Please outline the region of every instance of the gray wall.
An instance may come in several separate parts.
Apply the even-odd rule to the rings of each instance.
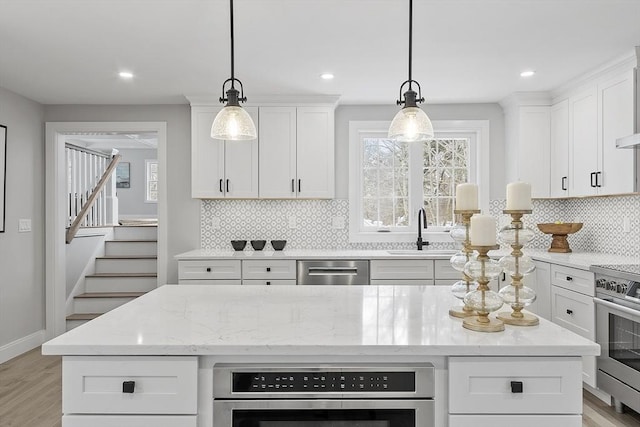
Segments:
[[[423,108],[431,120],[490,120],[490,154],[491,158],[490,169],[490,199],[505,198],[504,155],[505,140],[504,131],[504,118],[503,111],[499,104],[457,104],[427,105]],[[339,199],[348,199],[349,132],[349,121],[391,121],[399,108],[393,105],[347,105],[336,108],[335,122],[336,146],[335,145],[336,193],[335,197]]]
[[[167,171],[160,170],[160,174],[164,174],[167,184],[168,220],[168,271],[167,282],[177,284],[177,262],[173,259],[173,255],[200,247],[200,201],[191,198],[190,171],[190,106],[186,105],[145,105],[141,106],[123,105],[45,105],[44,122],[90,121],[94,122],[137,121],[162,121],[167,123]]]
[[[130,188],[117,188],[118,205],[120,218],[125,217],[157,217],[157,203],[145,203],[146,178],[145,160],[157,160],[157,151],[154,149],[122,149],[118,151],[122,156],[121,162],[130,162]]]
[[[39,104],[0,87],[0,124],[7,126],[6,214],[5,232],[0,234],[0,347],[43,330],[45,326],[44,239],[44,119],[43,107]],[[32,232],[18,233],[18,219],[32,219]]]

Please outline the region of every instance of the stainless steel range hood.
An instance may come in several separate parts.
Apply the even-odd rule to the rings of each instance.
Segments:
[[[634,134],[616,140],[616,148],[635,148],[640,146],[640,71],[639,73],[640,65],[640,46],[635,46],[636,51],[637,65],[634,69],[634,115],[635,119],[634,126]]]

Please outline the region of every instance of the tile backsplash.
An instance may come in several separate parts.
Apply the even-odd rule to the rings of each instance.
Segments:
[[[348,231],[349,217],[348,199],[329,200],[203,200],[201,207],[201,247],[209,249],[231,249],[230,240],[241,239],[286,239],[288,249],[412,249],[416,246],[413,242],[397,243],[349,243]],[[573,250],[601,252],[640,257],[640,195],[554,200],[533,200],[533,213],[523,218],[525,225],[535,230],[535,238],[527,247],[542,249],[549,248],[552,236],[541,233],[536,227],[536,223],[561,221],[585,223],[581,231],[569,236],[569,244]],[[505,200],[493,200],[490,204],[490,214],[497,218],[499,227],[506,225],[511,218],[501,213],[505,204]],[[434,248],[456,248],[455,244],[435,243]],[[629,232],[624,231],[625,220],[629,225]]]

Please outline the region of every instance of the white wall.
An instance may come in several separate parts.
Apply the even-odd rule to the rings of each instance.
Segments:
[[[37,341],[45,328],[44,305],[45,295],[44,272],[44,146],[43,107],[37,103],[0,87],[0,124],[7,126],[6,217],[5,233],[0,233],[0,363],[41,343]],[[32,219],[32,232],[18,233],[18,219]]]
[[[505,198],[504,158],[505,144],[503,111],[498,103],[490,104],[457,104],[427,105],[423,107],[425,111],[431,120],[490,120],[490,151],[491,163],[485,166],[490,167],[490,199]],[[348,200],[349,129],[349,121],[391,121],[400,108],[393,105],[347,105],[336,108],[335,122],[336,192],[335,198]]]
[[[146,191],[146,179],[145,160],[157,160],[157,150],[153,149],[120,149],[119,152],[122,156],[121,162],[130,162],[130,188],[117,188],[116,190],[118,199],[119,213],[120,218],[125,217],[157,217],[157,203],[145,203]]]
[[[159,171],[166,174],[168,211],[168,224],[164,224],[168,231],[168,283],[177,283],[177,262],[173,259],[173,255],[200,247],[200,201],[191,198],[190,169],[190,106],[184,105],[45,105],[44,122],[89,121],[93,122],[138,121],[163,121],[167,123],[167,171]]]

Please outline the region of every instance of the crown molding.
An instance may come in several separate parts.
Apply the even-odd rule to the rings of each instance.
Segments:
[[[505,110],[517,107],[528,106],[550,106],[552,100],[550,92],[515,92],[499,101],[500,106]]]

